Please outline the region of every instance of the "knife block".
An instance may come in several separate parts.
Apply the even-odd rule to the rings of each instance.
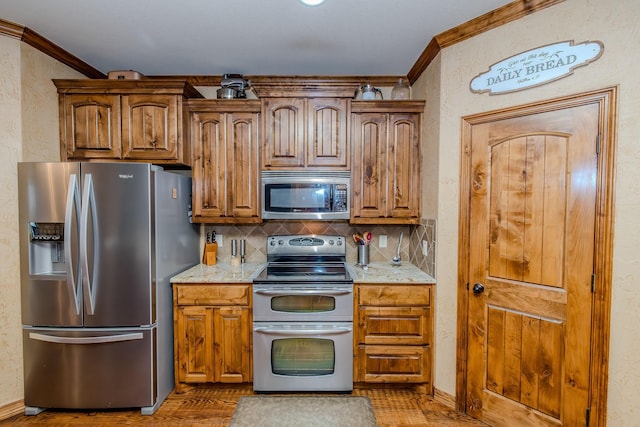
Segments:
[[[207,243],[204,248],[203,255],[202,263],[206,265],[215,265],[216,263],[218,245],[215,241],[214,243]]]

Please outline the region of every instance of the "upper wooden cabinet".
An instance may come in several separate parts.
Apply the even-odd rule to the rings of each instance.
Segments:
[[[353,101],[352,106],[352,141],[353,157],[351,166],[352,176],[352,204],[351,223],[374,224],[411,224],[418,223],[420,219],[420,128],[424,101]]]
[[[326,168],[348,170],[349,165],[348,123],[350,100],[343,98],[264,98],[263,104],[264,143],[262,156],[264,169],[295,168]]]
[[[189,100],[188,105],[191,129],[191,142],[193,149],[192,176],[193,180],[193,222],[216,223],[261,223],[259,189],[259,120],[261,104],[258,100]]]
[[[190,165],[191,158],[184,107],[184,99],[203,97],[194,88],[183,80],[162,80],[158,79],[142,80],[84,80],[53,80],[59,92],[61,149],[61,160],[113,160],[144,161],[168,165]]]

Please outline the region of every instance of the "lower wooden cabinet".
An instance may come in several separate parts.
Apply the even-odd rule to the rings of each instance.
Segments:
[[[251,285],[225,284],[174,285],[174,343],[175,379],[176,383],[202,383],[209,382],[232,383],[250,382],[252,380],[251,347],[251,309],[250,305]]]
[[[411,285],[407,286],[391,284],[374,285],[358,284],[356,288],[356,316],[354,348],[355,354],[354,374],[356,382],[379,383],[410,383],[425,384],[428,393],[432,393],[433,315],[431,308],[431,297],[432,285]]]

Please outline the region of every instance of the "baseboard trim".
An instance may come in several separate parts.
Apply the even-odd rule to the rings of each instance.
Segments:
[[[13,416],[23,413],[25,408],[23,399],[17,401],[0,407],[0,420],[4,420]]]
[[[456,407],[456,403],[455,396],[452,395],[435,388],[434,389],[434,396],[433,400],[444,405],[453,409],[457,408]]]

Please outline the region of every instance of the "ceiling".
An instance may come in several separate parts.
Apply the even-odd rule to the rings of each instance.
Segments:
[[[250,75],[295,76],[406,75],[433,37],[440,33],[507,4],[512,0],[327,0],[320,6],[310,7],[302,5],[298,0],[0,0],[0,18],[27,27],[103,73],[116,70],[135,70],[146,75],[219,75],[230,73]]]

